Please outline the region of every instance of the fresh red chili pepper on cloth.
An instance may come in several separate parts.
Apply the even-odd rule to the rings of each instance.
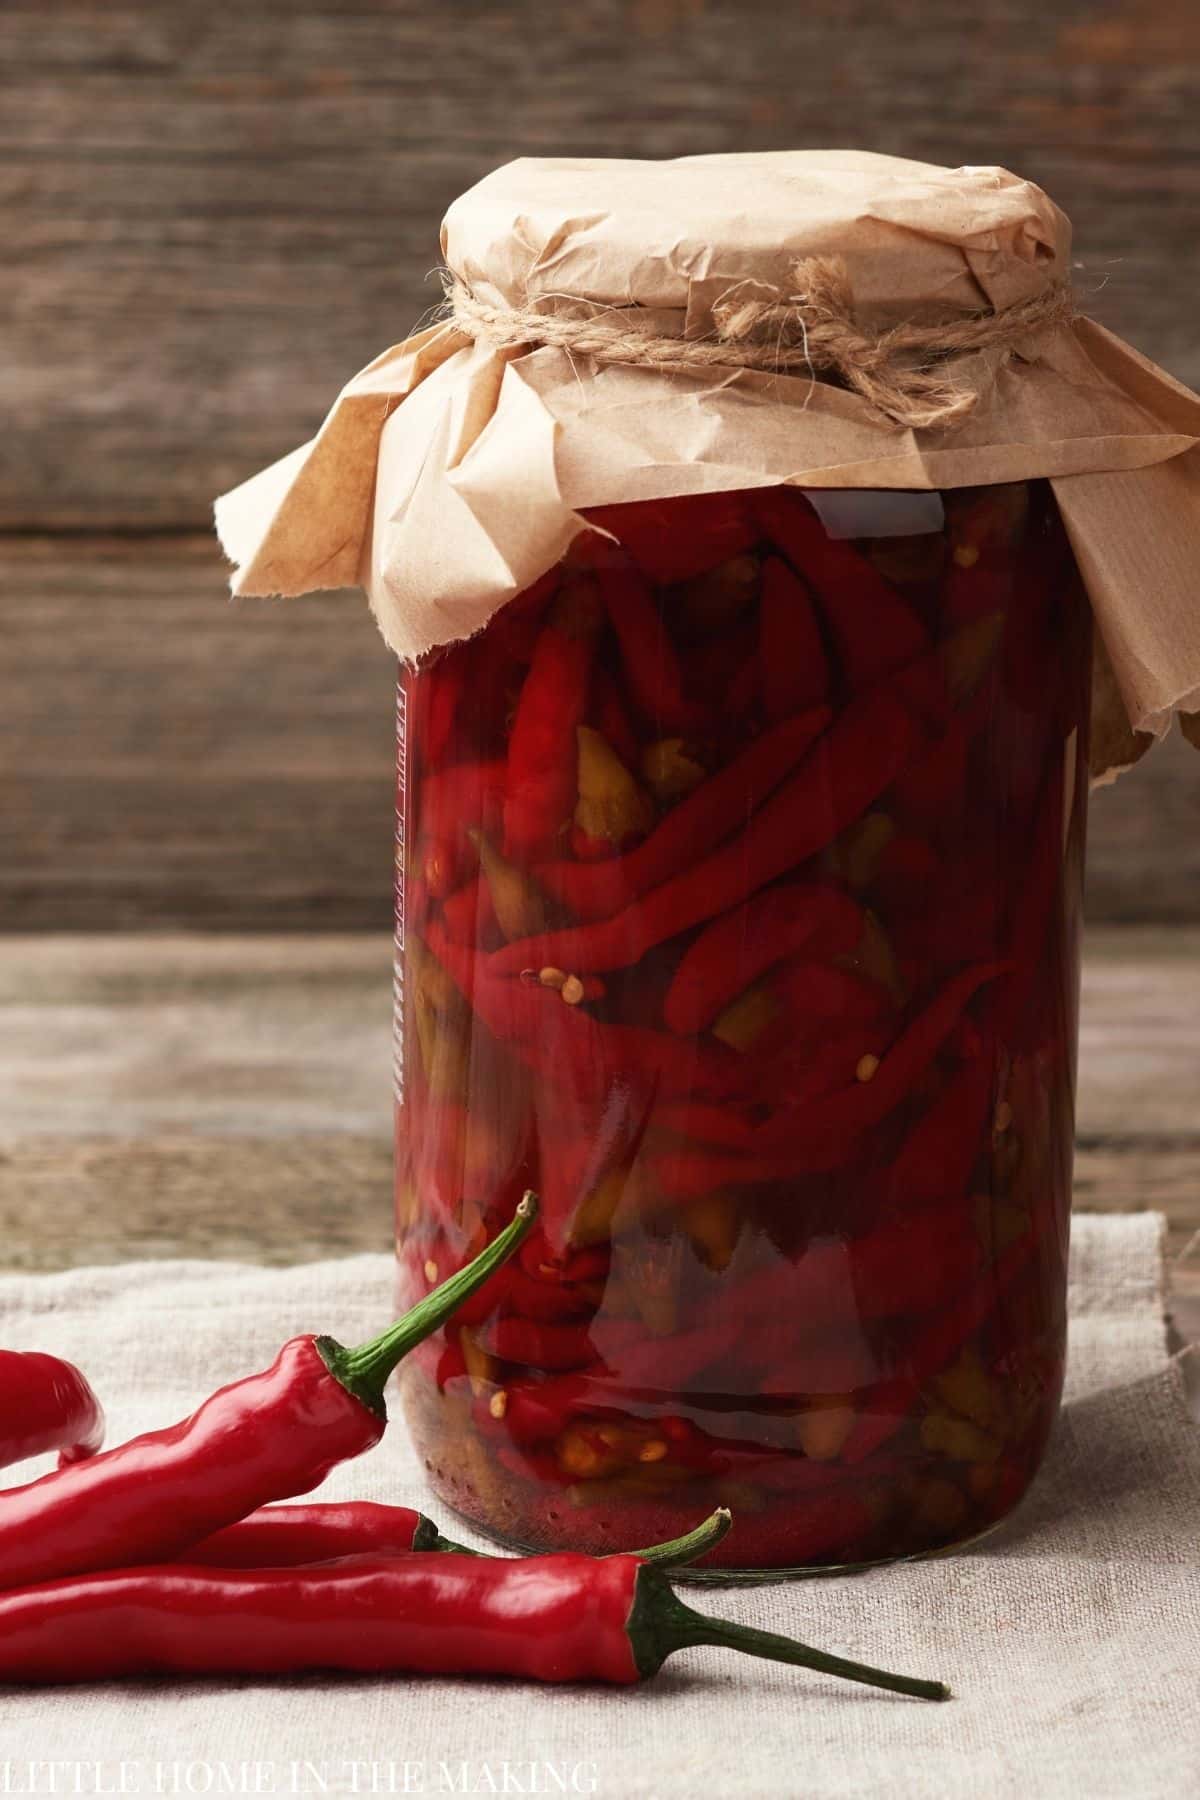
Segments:
[[[102,1568],[177,1557],[190,1544],[244,1517],[266,1502],[310,1491],[340,1462],[374,1447],[388,1420],[383,1391],[392,1372],[409,1350],[436,1331],[515,1249],[533,1221],[537,1204],[527,1195],[513,1220],[472,1263],[442,1284],[381,1336],[353,1350],[326,1337],[303,1336],[286,1344],[269,1370],[224,1387],[181,1424],[137,1438],[33,1483],[0,1493],[0,1587],[19,1586]]]
[[[807,1647],[780,1635],[698,1613],[679,1600],[662,1574],[634,1555],[594,1558],[573,1554],[505,1560],[414,1553],[401,1558],[360,1558],[312,1569],[217,1569],[181,1565],[109,1570],[0,1595],[0,1678],[26,1684],[55,1684],[154,1675],[291,1675],[320,1669],[360,1673],[510,1676],[548,1682],[591,1681],[628,1684],[650,1677],[674,1651],[702,1646],[720,1647],[924,1699],[947,1700],[950,1690],[940,1682],[894,1674]]]
[[[0,1350],[0,1468],[57,1449],[61,1466],[83,1460],[101,1449],[106,1424],[101,1406],[85,1377],[74,1365],[44,1353]]]
[[[368,1502],[311,1502],[303,1505],[265,1507],[186,1548],[179,1561],[190,1565],[234,1569],[295,1568],[361,1556],[390,1558],[415,1551],[481,1555],[443,1536],[429,1517],[411,1508]],[[727,1535],[733,1522],[727,1509],[719,1509],[692,1532],[646,1549],[627,1552],[659,1567],[682,1567],[701,1558]]]
[[[357,1501],[267,1506],[187,1546],[180,1559],[190,1564],[227,1568],[294,1567],[336,1560],[353,1555],[393,1556],[415,1551],[462,1549],[442,1536],[431,1519],[409,1507]]]

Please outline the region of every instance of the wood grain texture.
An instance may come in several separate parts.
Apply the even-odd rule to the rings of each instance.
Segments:
[[[321,595],[290,601],[228,601],[220,558],[209,538],[0,538],[0,594],[4,595],[4,653],[0,660],[0,930],[110,930],[144,926],[266,930],[388,928],[392,884],[393,665],[359,592]],[[1095,921],[1195,921],[1200,907],[1200,760],[1176,733],[1116,785],[1092,798],[1088,912]]]
[[[320,595],[286,603],[229,601],[219,554],[209,538],[156,540],[0,540],[0,583],[7,596],[4,655],[0,660],[0,928],[104,929],[161,924],[268,929],[388,927],[393,876],[394,663],[374,628],[361,595]]]
[[[0,11],[0,194],[12,303],[2,353],[7,426],[22,448],[0,468],[0,524],[206,527],[212,496],[309,435],[347,375],[406,332],[437,299],[438,222],[450,199],[497,163],[522,154],[649,156],[851,143],[944,163],[1003,163],[1043,184],[1075,220],[1080,282],[1096,314],[1182,378],[1200,386],[1193,294],[1200,285],[1200,236],[1194,229],[1200,162],[1200,13],[1185,0],[993,0],[966,20],[959,0],[925,0],[916,13],[869,0],[821,0],[783,8],[773,0],[500,0],[458,0],[448,9],[402,0],[267,0],[236,10],[196,1],[8,1]]]
[[[1200,386],[1194,295],[1200,282],[1200,12],[1186,0],[994,0],[965,26],[960,0],[926,0],[915,15],[872,0],[822,0],[783,9],[770,0],[464,0],[436,9],[402,0],[269,0],[235,11],[187,0],[8,0],[0,10],[0,216],[6,249],[0,367],[7,416],[0,471],[0,675],[0,929],[384,927],[390,895],[390,668],[357,597],[229,608],[207,528],[212,497],[310,435],[345,378],[412,327],[437,299],[438,222],[450,199],[497,163],[521,154],[669,155],[845,142],[954,164],[998,161],[1040,180],[1075,219],[1079,282],[1095,314],[1184,379]],[[1159,751],[1094,808],[1090,908],[1095,919],[1196,919],[1200,883],[1200,782],[1180,744]]]
[[[168,934],[0,938],[0,1265],[33,1270],[139,1257],[199,1255],[279,1263],[388,1247],[391,1228],[389,1038],[391,946],[386,935],[184,936]],[[1085,1210],[1161,1210],[1168,1220],[1179,1332],[1200,1337],[1200,1184],[1195,1180],[1200,1143],[1195,1104],[1200,1085],[1200,933],[1106,932],[1089,937],[1083,984],[1076,1201]]]

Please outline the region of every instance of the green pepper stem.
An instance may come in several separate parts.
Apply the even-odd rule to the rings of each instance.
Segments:
[[[942,1701],[950,1698],[950,1689],[945,1683],[896,1674],[815,1649],[779,1634],[764,1631],[694,1611],[678,1599],[661,1575],[648,1568],[639,1572],[635,1602],[627,1627],[640,1673],[651,1675],[672,1652],[689,1647],[717,1646],[778,1663],[794,1665],[917,1698]]]
[[[386,1417],[384,1393],[388,1380],[399,1362],[418,1344],[438,1330],[468,1298],[474,1294],[514,1252],[533,1225],[539,1207],[536,1195],[528,1190],[517,1207],[513,1219],[474,1260],[446,1280],[380,1335],[359,1347],[347,1348],[328,1338],[317,1338],[317,1347],[331,1373],[347,1391],[374,1412]]]
[[[476,1549],[446,1537],[435,1529],[430,1541],[421,1544],[418,1548],[445,1554],[453,1554],[488,1560],[495,1560],[493,1553]],[[418,1547],[414,1541],[414,1550]]]
[[[484,1555],[443,1536],[433,1521],[425,1515],[419,1515],[419,1522],[414,1533],[411,1548],[414,1553],[453,1553],[474,1556]]]
[[[732,1514],[728,1508],[723,1507],[718,1509],[691,1532],[660,1544],[628,1553],[658,1568],[680,1567],[695,1562],[723,1539],[732,1527]]]

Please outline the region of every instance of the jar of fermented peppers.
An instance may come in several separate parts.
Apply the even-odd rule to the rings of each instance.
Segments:
[[[518,1255],[403,1367],[408,1419],[440,1500],[509,1544],[603,1550],[672,1538],[724,1503],[737,1522],[709,1565],[774,1571],[871,1563],[970,1541],[1013,1511],[1042,1458],[1062,1385],[1081,888],[1088,779],[1126,768],[1200,691],[1194,612],[1200,401],[1077,310],[1069,221],[1037,186],[997,167],[944,168],[862,152],[810,150],[646,162],[526,158],[493,172],[453,203],[443,223],[447,310],[348,384],[316,438],[221,501],[217,519],[245,595],[361,582],[401,669],[397,885],[396,1192],[400,1302],[408,1304],[480,1249],[533,1187],[542,1211]]]
[[[563,558],[471,639],[441,651],[400,682],[399,1074],[396,1196],[406,1298],[474,1254],[530,1186],[542,1196],[540,1225],[519,1254],[406,1369],[407,1414],[434,1487],[458,1512],[513,1544],[602,1550],[676,1535],[718,1504],[736,1511],[727,1561],[763,1570],[855,1564],[931,1551],[984,1533],[1016,1505],[1039,1464],[1061,1391],[1087,755],[1090,615],[1048,487],[1035,481],[917,495],[812,493],[782,486],[593,509]]]

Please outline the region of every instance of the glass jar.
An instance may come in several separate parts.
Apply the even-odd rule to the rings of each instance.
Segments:
[[[921,494],[765,489],[603,508],[559,564],[469,641],[441,652],[400,685],[396,1195],[401,1299],[407,1305],[477,1251],[531,1186],[541,1198],[540,1224],[511,1265],[403,1367],[406,1413],[433,1486],[454,1510],[511,1544],[606,1551],[674,1536],[726,1503],[736,1525],[713,1561],[749,1570],[844,1565],[922,1553],[978,1536],[1011,1511],[1035,1474],[1058,1403],[1063,1369],[1087,755],[1091,616],[1047,485],[1022,484]]]

